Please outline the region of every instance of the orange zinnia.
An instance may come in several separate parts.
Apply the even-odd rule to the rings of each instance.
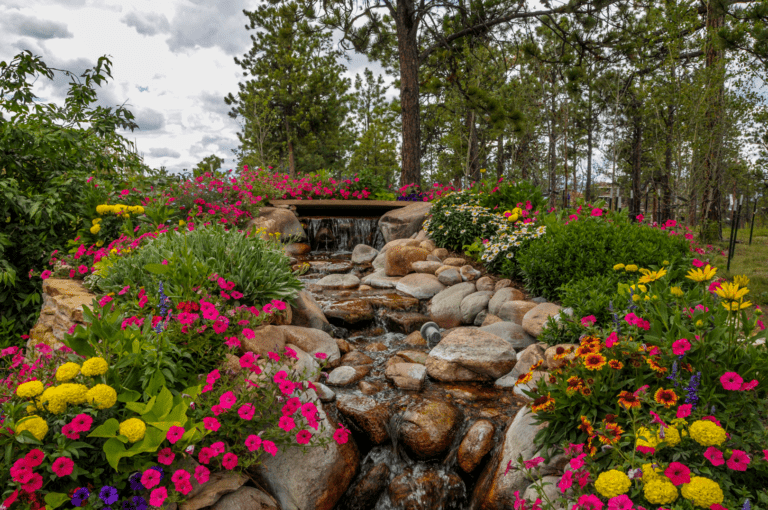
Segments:
[[[602,354],[597,353],[587,355],[584,359],[583,363],[586,368],[590,370],[601,370],[606,363],[606,359]]]
[[[623,391],[617,396],[619,397],[618,402],[626,409],[637,408],[641,408],[641,402],[639,398],[633,393],[628,391]]]
[[[670,389],[659,388],[655,393],[654,398],[656,402],[665,406],[666,409],[676,404],[678,398],[674,391]]]
[[[610,360],[608,363],[610,367],[617,370],[621,370],[624,366],[622,362],[617,360]]]

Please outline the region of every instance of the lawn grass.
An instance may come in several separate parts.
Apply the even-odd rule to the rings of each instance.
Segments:
[[[755,227],[751,245],[749,245],[749,228],[745,228],[738,231],[734,254],[731,264],[730,271],[727,271],[727,248],[730,229],[723,228],[725,240],[712,245],[717,248],[710,256],[712,264],[718,268],[717,276],[729,279],[736,275],[745,275],[750,279],[749,286],[750,292],[746,298],[754,304],[764,308],[768,305],[768,227]],[[722,251],[726,255],[721,255]]]

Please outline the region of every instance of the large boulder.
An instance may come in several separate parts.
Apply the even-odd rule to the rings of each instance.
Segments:
[[[498,311],[498,316],[506,321],[510,321],[517,324],[522,325],[526,313],[539,305],[537,303],[530,301],[521,301],[508,301],[504,303]]]
[[[279,510],[277,503],[272,497],[255,487],[244,486],[236,491],[221,498],[216,504],[211,507],[211,510],[240,510],[246,508],[250,510]]]
[[[342,497],[356,475],[359,464],[359,452],[351,436],[345,444],[338,444],[332,437],[337,425],[329,420],[318,397],[313,390],[308,390],[298,395],[302,402],[313,402],[319,410],[318,420],[320,424],[318,431],[312,433],[330,441],[324,448],[308,448],[306,453],[295,447],[281,449],[274,457],[268,454],[262,455],[262,462],[252,469],[258,480],[277,500],[282,510],[331,510]]]
[[[483,291],[481,292],[476,292],[465,297],[461,302],[460,307],[462,318],[462,323],[467,324],[472,324],[479,313],[485,309],[493,293],[492,291]]]
[[[516,323],[504,321],[481,327],[481,330],[486,331],[506,340],[517,351],[521,351],[535,342],[535,339],[526,333],[522,326]]]
[[[384,214],[380,219],[378,223],[379,228],[384,238],[387,243],[393,240],[398,239],[410,238],[414,234],[418,233],[423,223],[429,214],[432,204],[427,202],[418,202],[402,208],[392,210]]]
[[[523,318],[522,325],[526,332],[535,338],[538,338],[542,331],[544,326],[550,317],[558,315],[561,309],[561,306],[551,303],[541,303],[526,313]]]
[[[353,250],[351,257],[351,261],[355,264],[362,264],[371,262],[378,256],[379,252],[374,248],[370,246],[363,244],[358,244]]]
[[[412,262],[425,261],[430,252],[420,248],[408,246],[395,246],[386,251],[386,260],[385,271],[387,276],[405,276],[412,271]]]
[[[381,444],[389,439],[388,425],[390,417],[390,413],[387,407],[368,396],[362,395],[340,395],[337,400],[337,408],[340,413],[351,421],[355,427],[364,432],[374,444]]]
[[[435,379],[448,382],[463,381],[486,381],[495,380],[510,372],[516,362],[516,353],[507,341],[486,331],[473,327],[461,327],[453,330],[442,339],[430,352],[426,364],[428,374]]]
[[[254,338],[243,337],[241,348],[243,353],[249,351],[263,358],[267,357],[268,352],[282,353],[286,344],[285,335],[282,326],[267,325],[258,327],[254,329]]]
[[[438,278],[431,274],[419,273],[413,273],[402,278],[395,288],[397,290],[421,300],[424,299],[429,299],[440,292],[445,289],[444,285],[438,281]]]
[[[477,467],[484,456],[490,451],[493,446],[493,441],[495,430],[494,424],[487,420],[482,419],[475,422],[470,428],[462,440],[457,453],[457,459],[459,465],[464,472],[471,473]]]
[[[330,274],[317,281],[316,284],[317,285],[325,290],[333,290],[356,289],[360,284],[360,279],[356,276],[352,274]]]
[[[392,479],[388,487],[388,494],[392,504],[391,508],[414,510],[435,510],[461,508],[466,490],[464,483],[459,475],[442,467],[417,465],[405,469],[401,474]]]
[[[516,289],[509,287],[504,287],[506,288],[497,289],[490,302],[488,308],[490,313],[498,316],[501,306],[508,301],[521,300],[523,299],[523,293]]]
[[[249,221],[246,227],[246,231],[256,230],[261,228],[265,229],[266,234],[275,233],[279,233],[282,240],[286,240],[290,238],[298,241],[307,239],[306,233],[294,213],[288,209],[268,207],[262,207],[259,211],[259,216]]]
[[[291,306],[292,314],[292,325],[302,327],[319,329],[328,332],[332,331],[330,325],[321,308],[312,295],[306,291],[300,291],[296,297],[295,304]]]
[[[402,415],[402,421],[399,431],[401,441],[418,459],[428,459],[433,458],[446,451],[451,444],[462,422],[462,415],[461,411],[449,403],[435,400],[424,400],[411,404]]]
[[[326,356],[326,362],[332,363],[340,359],[340,353],[339,348],[335,340],[327,333],[323,331],[315,329],[292,326],[278,326],[284,332],[285,343],[293,344],[310,354],[314,356],[319,353],[324,353]]]
[[[446,329],[453,328],[460,325],[462,321],[461,308],[461,302],[467,296],[475,292],[476,288],[474,283],[470,282],[464,282],[452,286],[438,293],[432,298],[429,309],[430,317],[441,327]]]

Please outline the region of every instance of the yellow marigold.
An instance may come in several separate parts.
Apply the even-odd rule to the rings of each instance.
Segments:
[[[671,293],[675,296],[679,297],[683,297],[684,295],[684,293],[680,287],[679,287],[674,286],[670,288]]]
[[[652,480],[658,479],[667,480],[669,479],[666,476],[662,475],[663,471],[662,467],[657,467],[654,469],[652,463],[646,463],[642,465],[642,480],[644,484]]]
[[[637,272],[638,270],[638,266],[634,264],[630,264],[625,266],[625,271],[628,272]]]
[[[659,438],[659,442],[664,441],[666,442],[668,446],[673,447],[679,444],[681,440],[681,436],[679,430],[675,427],[665,427],[664,432],[664,438],[660,438],[661,432],[657,432],[657,437]]]
[[[639,427],[636,432],[636,438],[635,447],[642,446],[656,448],[658,441],[656,434],[652,433],[648,428],[644,427]]]
[[[111,205],[103,204],[102,205],[98,205],[96,208],[96,212],[101,215],[107,214],[113,210],[113,208]]]
[[[595,488],[600,494],[606,498],[612,498],[619,495],[624,494],[628,491],[631,486],[631,481],[625,473],[617,470],[609,470],[600,474],[595,482]]]
[[[100,357],[95,357],[89,359],[83,363],[81,371],[83,375],[90,377],[101,375],[107,372],[108,366],[107,361]]]
[[[713,504],[722,504],[724,499],[724,495],[718,483],[710,479],[704,477],[692,476],[689,484],[682,484],[681,491],[683,497],[691,501],[694,505],[706,508],[710,508]]]
[[[44,387],[41,381],[34,380],[21,384],[16,388],[16,392],[17,396],[24,398],[29,398],[34,397],[40,394],[44,391]]]
[[[96,225],[100,223],[103,220],[100,218],[93,218],[92,221],[92,225]]]
[[[675,501],[678,497],[678,492],[676,487],[667,478],[666,480],[660,477],[646,482],[644,486],[644,497],[651,503],[657,505],[666,505]]]
[[[91,233],[95,235],[96,234],[101,230],[101,226],[97,224],[95,225],[94,225],[89,229]]]
[[[119,424],[119,433],[127,437],[130,442],[134,443],[143,439],[146,431],[146,426],[144,422],[137,418],[131,418],[124,421]]]
[[[68,362],[63,364],[57,369],[56,376],[57,381],[62,382],[69,381],[74,378],[79,374],[80,370],[80,365],[72,362]]]
[[[88,391],[87,385],[66,383],[59,386],[60,390],[63,394],[65,399],[68,404],[79,405],[86,403],[86,395]]]
[[[103,384],[98,384],[86,392],[86,401],[98,409],[106,409],[111,407],[117,402],[117,395],[115,390],[110,386]]]
[[[711,421],[703,420],[697,420],[690,426],[689,431],[691,437],[702,446],[717,446],[726,441],[726,433],[724,429]]]
[[[613,266],[613,270],[617,271],[621,270],[625,268],[625,265],[622,263],[620,263]]]
[[[15,433],[18,434],[25,430],[29,431],[37,440],[42,441],[49,429],[47,422],[36,414],[30,417],[21,421],[16,427]]]
[[[64,394],[58,386],[46,388],[39,399],[40,405],[45,409],[54,414],[60,414],[67,410],[67,401]]]
[[[101,247],[103,245],[104,241],[100,239],[95,243],[97,247]]]

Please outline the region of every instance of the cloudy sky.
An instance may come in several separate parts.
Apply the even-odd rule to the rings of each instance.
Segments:
[[[96,87],[99,99],[94,106],[115,107],[124,104],[135,115],[139,130],[120,132],[130,140],[134,140],[147,165],[153,168],[164,166],[171,171],[189,169],[206,156],[214,154],[225,159],[224,169],[234,168],[235,163],[231,150],[238,146],[239,123],[226,114],[231,110],[222,99],[229,93],[237,94],[243,68],[234,63],[234,57],[241,57],[251,48],[250,31],[244,28],[248,19],[241,11],[255,9],[259,0],[162,0],[0,0],[0,60],[8,63],[24,49],[39,55],[48,67],[71,71],[79,77],[85,70],[94,67],[99,57],[108,55],[112,63],[112,78],[106,86]],[[71,80],[57,71],[53,81],[41,76],[37,79],[32,91],[43,101],[63,106]],[[379,73],[381,68],[361,55],[351,54],[347,74],[351,78],[367,66]]]

